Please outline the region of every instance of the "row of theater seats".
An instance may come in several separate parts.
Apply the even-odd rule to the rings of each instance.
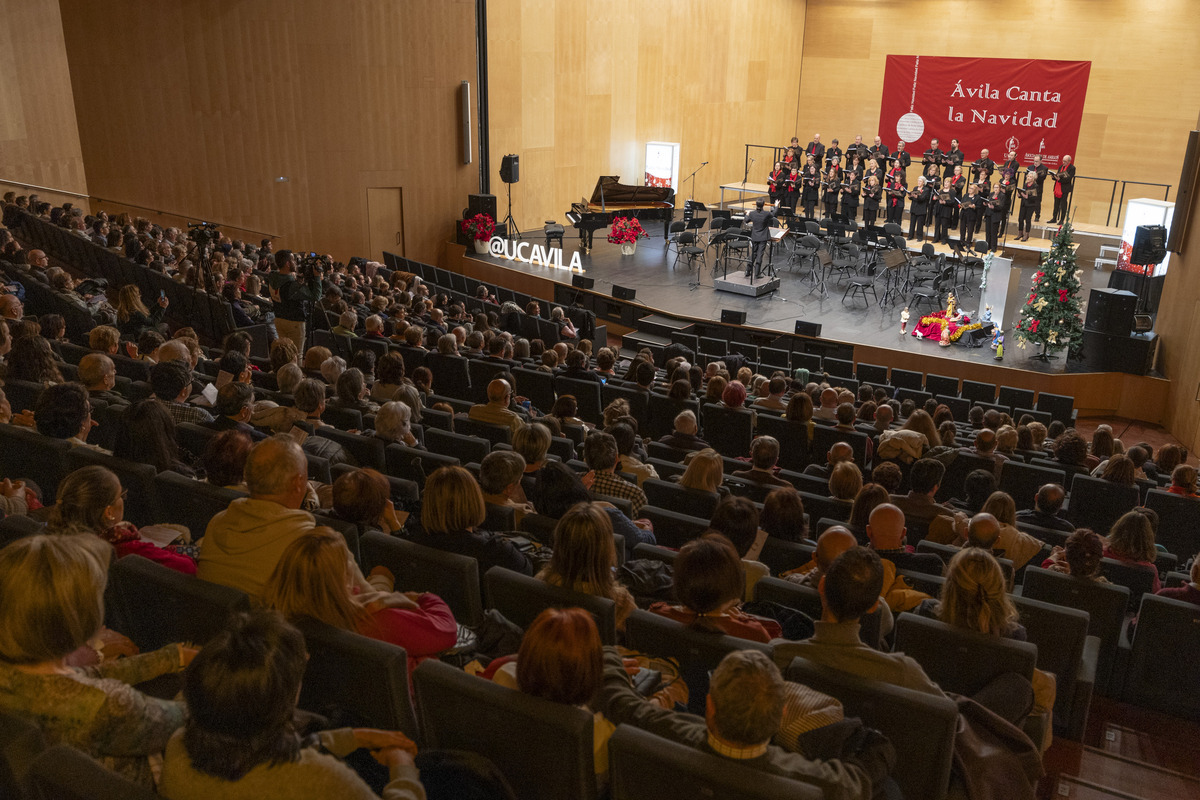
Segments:
[[[164,274],[153,271],[71,232],[25,212],[14,212],[17,232],[28,247],[41,249],[68,264],[74,269],[90,277],[105,279],[114,295],[117,288],[127,284],[137,284],[143,298],[158,297],[161,291],[170,301],[169,314],[171,318],[192,327],[209,341],[220,342],[229,333],[240,329],[235,325],[230,304],[221,297],[181,283]],[[260,324],[243,328],[252,338],[252,351],[259,356],[267,356],[268,333],[266,324]],[[69,317],[68,332],[73,335],[77,333],[71,326]],[[76,324],[87,324],[85,320],[79,319]]]

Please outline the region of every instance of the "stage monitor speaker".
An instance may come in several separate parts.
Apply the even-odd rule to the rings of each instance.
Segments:
[[[514,154],[507,154],[502,157],[500,172],[501,181],[510,184],[519,182],[519,156]]]
[[[572,276],[572,286],[575,288],[589,290],[593,289],[595,281],[591,278],[576,274]]]
[[[1138,296],[1131,292],[1107,288],[1093,288],[1090,293],[1085,324],[1086,329],[1119,336],[1128,335],[1133,327],[1133,319]]]
[[[488,214],[493,220],[497,220],[497,199],[495,195],[491,194],[469,194],[469,203],[466,216],[471,217],[481,213]]]
[[[821,324],[808,322],[797,320],[795,323],[795,333],[798,335],[807,336],[816,338],[820,337],[822,328]]]
[[[1156,265],[1162,262],[1166,256],[1166,246],[1167,232],[1165,227],[1161,225],[1141,225],[1136,228],[1130,259],[1131,265]]]
[[[1084,330],[1083,347],[1084,367],[1085,371],[1106,372],[1122,372],[1139,375],[1146,375],[1153,366],[1157,340],[1157,336],[1154,332],[1136,335],[1112,335],[1098,331]]]
[[[612,287],[612,297],[620,300],[631,301],[635,300],[636,290],[614,284]]]
[[[747,312],[729,309],[721,309],[721,322],[725,324],[740,325],[745,325],[746,313]]]

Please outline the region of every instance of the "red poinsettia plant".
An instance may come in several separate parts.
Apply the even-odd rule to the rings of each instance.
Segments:
[[[460,221],[460,230],[472,239],[478,241],[486,241],[492,238],[495,228],[495,221],[489,214],[480,213]]]
[[[648,237],[648,233],[643,228],[638,219],[631,217],[618,217],[613,223],[607,236],[608,242],[616,244],[633,244],[640,238]]]

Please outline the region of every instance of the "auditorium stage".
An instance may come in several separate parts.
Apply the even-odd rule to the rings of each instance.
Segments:
[[[602,232],[597,232],[591,254],[579,253],[584,275],[595,280],[594,291],[608,296],[616,284],[636,291],[636,302],[666,314],[719,322],[723,308],[746,312],[746,325],[793,334],[796,319],[822,325],[821,338],[958,361],[978,362],[1055,375],[1068,371],[1065,353],[1049,363],[1030,359],[1036,349],[1021,350],[1009,336],[1003,362],[996,362],[991,348],[941,347],[935,342],[915,338],[911,334],[918,315],[914,313],[905,336],[899,335],[901,305],[880,308],[872,298],[867,308],[861,299],[843,302],[844,285],[829,279],[827,296],[818,296],[796,266],[794,272],[786,268],[786,257],[775,259],[781,287],[775,292],[756,298],[713,289],[713,255],[710,249],[708,267],[701,270],[701,284],[690,288],[697,271],[687,269],[684,259],[674,266],[674,250],[667,252],[660,223],[646,223],[649,238],[639,240],[635,254],[623,257],[619,245],[607,243]],[[489,255],[477,255],[468,249],[466,257],[569,286],[572,275],[568,270],[534,265]],[[1109,273],[1082,266],[1082,296],[1085,301],[1093,285],[1106,286]],[[569,264],[579,245],[572,228],[567,228],[563,251],[563,264]],[[961,299],[959,306],[969,312],[976,310],[979,289]],[[1021,293],[1028,292],[1033,266],[1020,268]],[[525,233],[522,240],[543,246],[546,240],[539,229]],[[1072,372],[1080,367],[1073,363]]]

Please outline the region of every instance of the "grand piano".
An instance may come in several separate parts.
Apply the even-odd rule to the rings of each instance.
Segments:
[[[585,253],[590,253],[594,231],[609,227],[616,217],[637,217],[641,219],[660,219],[664,221],[664,240],[667,236],[674,210],[674,189],[667,187],[636,186],[621,184],[618,176],[601,176],[598,180],[590,199],[580,203],[573,203],[566,217],[580,233],[581,250]]]

